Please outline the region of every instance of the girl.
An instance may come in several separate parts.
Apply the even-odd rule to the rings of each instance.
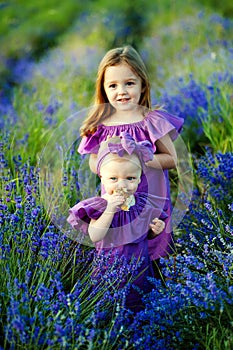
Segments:
[[[90,154],[89,166],[93,172],[97,172],[97,154],[101,143],[109,137],[120,135],[121,132],[127,132],[137,141],[149,140],[153,145],[154,154],[153,159],[147,162],[143,172],[141,183],[139,184],[138,191],[145,192],[162,197],[167,197],[164,208],[168,216],[165,229],[158,238],[149,241],[149,252],[151,260],[157,260],[161,257],[165,256],[173,251],[173,245],[171,221],[171,204],[168,173],[168,169],[176,167],[177,157],[173,142],[176,138],[183,124],[183,119],[174,116],[166,112],[161,109],[151,110],[150,87],[148,76],[144,63],[138,53],[130,46],[126,46],[109,50],[100,63],[96,82],[95,107],[84,122],[80,130],[82,139],[78,149],[80,154]]]
[[[145,162],[153,159],[153,151],[150,143],[146,141],[137,144],[130,135],[126,133],[122,133],[120,137],[111,138],[101,144],[97,157],[97,170],[106,193],[100,197],[93,197],[80,202],[70,209],[68,220],[72,227],[84,233],[89,235],[91,240],[95,243],[97,253],[111,255],[110,264],[114,260],[116,256],[124,256],[128,262],[132,261],[133,256],[140,264],[138,272],[138,276],[134,282],[135,285],[144,291],[148,291],[149,285],[147,278],[149,276],[153,277],[153,271],[149,257],[148,250],[148,238],[157,239],[160,232],[164,229],[165,223],[157,217],[165,218],[166,214],[161,209],[164,205],[165,199],[150,195],[140,192],[136,192],[141,179],[142,170]],[[126,301],[127,306],[138,311],[140,300],[139,293],[134,289],[132,289]],[[123,281],[120,286],[124,285]]]

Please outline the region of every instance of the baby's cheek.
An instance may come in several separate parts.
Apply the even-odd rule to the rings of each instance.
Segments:
[[[137,190],[138,184],[136,183],[130,185],[130,190],[135,192]]]

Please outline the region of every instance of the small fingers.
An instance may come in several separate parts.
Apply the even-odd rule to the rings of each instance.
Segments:
[[[150,226],[151,230],[156,234],[157,234],[161,233],[164,229],[165,227],[165,223],[162,221],[156,218],[153,221],[152,225],[151,223]]]
[[[120,205],[124,203],[125,200],[123,196],[116,194],[114,194],[109,201],[111,203],[115,203],[116,205]]]

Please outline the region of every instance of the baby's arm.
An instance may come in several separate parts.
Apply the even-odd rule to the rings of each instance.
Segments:
[[[106,235],[112,222],[115,213],[123,203],[125,199],[122,195],[117,194],[107,195],[106,193],[105,198],[107,201],[107,206],[105,210],[101,216],[96,220],[92,219],[89,225],[88,232],[92,241],[93,242],[97,242],[103,239]]]
[[[165,224],[164,221],[161,220],[157,218],[155,218],[149,226],[150,226],[150,231],[148,235],[148,239],[152,239],[159,235],[164,229],[165,228]]]
[[[156,141],[156,148],[158,153],[155,154],[153,160],[146,162],[146,165],[157,169],[171,169],[176,167],[177,163],[177,156],[175,148],[173,143],[169,135],[170,134],[167,134],[160,139]]]

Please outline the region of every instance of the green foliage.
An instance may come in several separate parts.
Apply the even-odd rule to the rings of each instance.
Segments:
[[[51,1],[35,1],[31,2],[25,1],[10,1],[2,5],[1,12],[1,22],[0,26],[1,44],[2,49],[1,54],[7,56],[19,57],[22,53],[26,54],[31,51],[34,52],[40,50],[46,49],[55,43],[58,36],[71,25],[73,20],[79,15],[83,8],[82,3],[76,1],[58,2],[53,0]]]
[[[231,102],[232,97],[230,95],[230,91],[228,92],[222,89],[215,94],[216,98],[213,107],[210,103],[210,109],[207,118],[204,119],[202,123],[203,127],[204,134],[205,134],[214,150],[220,151],[224,153],[229,152],[233,152],[233,146],[232,142],[233,138],[233,127],[232,129],[233,121],[233,105]],[[211,106],[215,110],[215,114],[211,109]],[[219,112],[216,115],[216,109]],[[218,108],[215,107],[218,106]]]
[[[212,10],[220,12],[224,17],[229,17],[230,19],[233,15],[233,8],[232,1],[228,0],[224,0],[220,1],[216,0],[201,0],[200,3],[202,5],[207,7]]]
[[[206,334],[203,334],[203,339],[205,339],[205,343],[203,344],[203,348],[207,350],[213,350],[211,349],[222,350],[228,350],[232,348],[233,346],[233,339],[232,332],[227,328],[223,326],[221,326],[221,313],[219,316],[220,327],[214,327],[210,324],[206,326]]]

